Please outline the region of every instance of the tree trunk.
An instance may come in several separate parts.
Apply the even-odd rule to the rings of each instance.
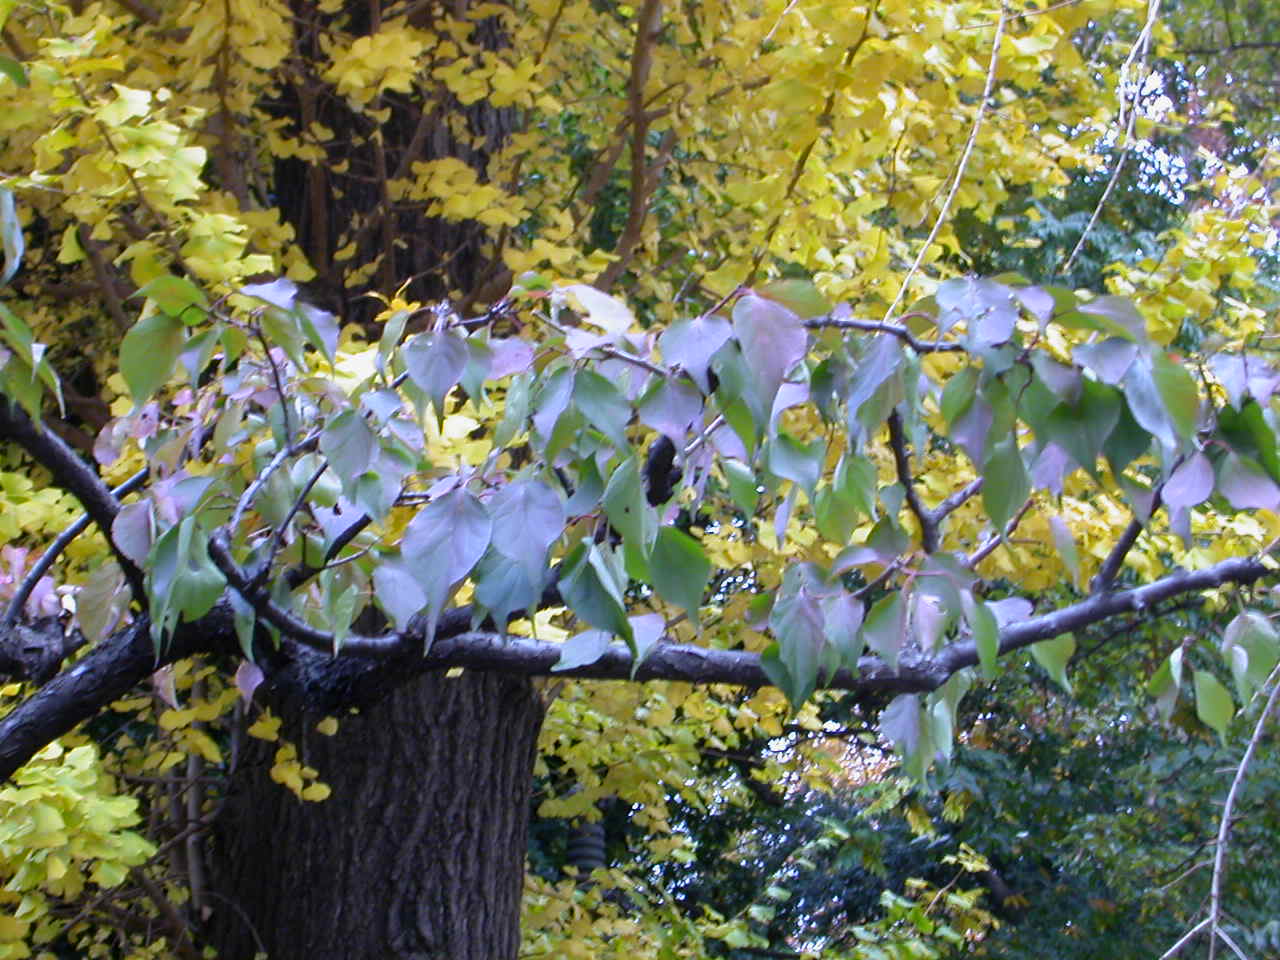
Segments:
[[[517,955],[532,768],[544,706],[530,682],[497,674],[467,672],[453,679],[432,672],[402,687],[359,715],[342,718],[336,737],[315,733],[316,715],[288,717],[281,732],[297,744],[302,764],[313,767],[334,792],[324,803],[304,803],[268,776],[277,744],[254,749],[220,819],[214,860],[213,935],[222,957],[237,960],[263,952],[272,960],[510,960]]]

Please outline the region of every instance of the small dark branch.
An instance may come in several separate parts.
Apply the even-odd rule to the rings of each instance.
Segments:
[[[641,241],[653,188],[665,159],[660,158],[651,169],[646,157],[647,137],[651,120],[645,109],[645,91],[652,68],[654,46],[661,30],[662,0],[646,0],[637,20],[635,45],[630,59],[631,71],[628,88],[628,102],[631,131],[631,182],[627,221],[614,249],[616,258],[596,281],[596,286],[607,291],[626,269]]]
[[[228,527],[233,531],[239,528],[243,515],[274,472],[281,467],[291,455],[301,454],[313,451],[318,445],[319,433],[313,433],[298,444],[281,448],[240,497]]]
[[[989,537],[971,554],[966,559],[967,566],[973,568],[993,552],[1000,543],[1008,539],[1013,533],[1034,502],[1034,497],[1029,497],[1009,521],[1002,532],[993,534]]]
[[[330,544],[320,565],[316,566],[303,562],[288,569],[284,575],[289,589],[294,590],[328,566],[347,545],[362,531],[372,523],[372,518],[366,513],[351,524]]]
[[[1001,630],[1000,653],[1005,654],[1044,640],[1085,628],[1123,613],[1145,614],[1164,601],[1230,584],[1246,585],[1275,575],[1261,557],[1251,556],[1230,559],[1200,570],[1175,572],[1143,586],[1128,590],[1095,594],[1077,603],[1008,625]],[[958,669],[978,664],[976,645],[970,640],[950,645],[932,659],[928,671],[942,683]]]
[[[145,606],[146,594],[143,576],[134,563],[118,549],[111,534],[112,524],[120,508],[119,502],[103,481],[64,441],[48,430],[37,426],[29,417],[6,398],[0,396],[0,436],[17,443],[40,464],[50,470],[56,484],[74,495],[103,532],[123,571],[137,601]]]
[[[252,581],[255,587],[259,588],[264,585],[281,546],[286,532],[290,524],[299,511],[314,487],[329,466],[326,461],[312,475],[299,493],[286,516],[273,533],[270,544],[257,573],[253,576]]]
[[[88,513],[81,516],[59,535],[36,562],[16,590],[8,610],[0,624],[0,629],[7,629],[17,622],[24,606],[38,582],[48,571],[57,558],[93,521]],[[144,467],[112,491],[113,496],[120,498],[137,489],[146,479],[150,472]]]
[[[243,597],[263,620],[275,627],[288,637],[308,647],[331,654],[342,652],[358,656],[391,657],[402,655],[408,646],[408,637],[394,633],[377,636],[350,635],[339,643],[332,632],[320,630],[303,621],[273,601],[233,559],[225,530],[220,530],[211,537],[208,546],[210,557],[233,589]]]
[[[809,320],[804,323],[807,329],[831,328],[886,333],[896,337],[909,346],[918,354],[924,354],[938,352],[964,352],[966,348],[961,343],[936,341],[932,342],[919,340],[900,322],[915,317],[932,318],[929,314],[911,313],[898,318],[900,323],[893,323],[822,317]]]
[[[57,617],[49,616],[30,621],[0,625],[0,676],[41,685],[53,677],[67,657],[83,646],[85,639],[80,631],[67,632]]]
[[[283,379],[279,366],[272,355],[271,347],[260,324],[255,323],[253,329],[264,351],[264,358],[271,372],[273,383],[278,397],[283,423],[283,430],[285,438],[285,451],[293,452],[294,436],[289,407],[288,397],[284,389]]]
[[[890,413],[888,420],[889,438],[899,481],[904,488],[907,505],[917,520],[921,529],[921,541],[923,550],[930,554],[936,551],[939,540],[936,516],[923,505],[914,487],[913,479],[902,421],[897,409]]]
[[[963,488],[945,498],[932,512],[933,521],[938,524],[953,512],[982,490],[983,482],[983,477],[978,477]]]
[[[459,667],[529,676],[556,676],[618,680],[671,680],[692,683],[726,683],[755,689],[771,685],[756,653],[659,642],[637,669],[626,646],[614,644],[595,662],[556,672],[562,644],[491,632],[468,632],[472,612],[464,607],[444,612],[431,649],[424,658],[421,632],[348,638],[337,661],[331,659],[332,637],[284,614],[286,626],[303,628],[289,634],[324,651],[325,663],[342,663],[353,669],[366,669],[378,664],[401,680],[421,671]],[[160,666],[200,652],[233,652],[239,649],[230,603],[223,602],[195,623],[181,623],[159,651],[152,646],[149,620],[145,616],[91,649],[86,656],[0,719],[0,781],[6,779],[41,748],[110,704]],[[1275,575],[1260,557],[1229,559],[1206,569],[1173,573],[1141,588],[1095,595],[1081,602],[1003,627],[999,638],[1002,655],[1125,613],[1142,613],[1169,599],[1233,583],[1244,585]],[[978,664],[976,644],[969,640],[951,644],[936,655],[908,654],[894,671],[874,655],[861,657],[856,672],[845,669],[820,677],[818,686],[874,696],[935,690],[958,670]],[[228,562],[227,569],[247,588],[245,574]],[[211,557],[221,548],[229,561],[218,535],[210,544]],[[270,607],[258,606],[265,618]]]
[[[101,252],[101,245],[94,239],[88,226],[82,223],[77,227],[77,238],[89,261],[95,280],[98,292],[102,295],[108,310],[118,327],[119,331],[126,331],[131,325],[125,310],[111,270]]]
[[[1131,521],[1106,558],[1091,583],[1091,593],[1103,593],[1110,588],[1118,575],[1128,553],[1144,529],[1144,524],[1135,516]],[[1153,516],[1161,504],[1159,488],[1154,495],[1149,515]]]

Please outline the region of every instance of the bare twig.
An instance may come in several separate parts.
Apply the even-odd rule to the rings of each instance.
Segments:
[[[631,59],[631,71],[628,90],[631,133],[631,179],[628,218],[614,249],[615,258],[595,283],[601,290],[607,290],[624,272],[641,240],[653,190],[675,144],[674,131],[669,129],[663,138],[663,144],[653,164],[647,161],[647,139],[651,118],[645,107],[645,91],[652,68],[654,47],[661,30],[662,0],[646,0],[637,19],[636,37]]]
[[[90,514],[84,513],[56,538],[32,567],[16,590],[2,622],[5,629],[17,622],[23,607],[41,578],[45,575],[61,552],[82,533],[92,521]],[[137,489],[149,474],[148,468],[143,468],[111,491],[114,497],[120,498]]]
[[[88,514],[103,532],[124,573],[138,603],[146,606],[145,584],[141,571],[116,545],[111,532],[112,524],[120,508],[119,501],[102,479],[58,436],[42,426],[37,426],[27,414],[5,397],[0,397],[0,436],[16,442],[39,463],[51,471],[55,483],[75,496]]]
[[[949,213],[963,178],[977,139],[994,86],[999,60],[999,51],[1006,22],[1007,13],[1003,6],[996,24],[984,89],[979,101],[970,133],[958,163],[955,175],[937,218],[904,279],[894,300],[884,315],[886,320],[893,316],[905,296],[929,249],[935,241]]]
[[[1034,502],[1034,497],[1029,497],[1008,522],[1002,532],[993,534],[984,541],[966,560],[967,567],[973,568],[995,550],[998,545],[1012,535],[1023,518]]]
[[[1225,869],[1226,856],[1229,845],[1233,809],[1251,763],[1272,712],[1280,700],[1280,678],[1273,674],[1271,692],[1258,720],[1245,751],[1238,765],[1225,801],[1220,820],[1214,857],[1212,881],[1210,891],[1208,920],[1211,937],[1218,936],[1227,939],[1219,924],[1221,913],[1221,890]],[[1239,950],[1227,940],[1229,946],[1238,954]],[[1212,940],[1209,954],[1213,954]]]
[[[1075,246],[1058,273],[1063,274],[1068,273],[1084,246],[1086,239],[1098,220],[1104,207],[1115,187],[1134,144],[1134,133],[1142,89],[1142,78],[1131,81],[1130,72],[1136,61],[1145,64],[1152,35],[1159,11],[1160,0],[1148,0],[1148,15],[1142,30],[1132,46],[1120,70],[1120,99],[1117,119],[1123,130],[1118,159],[1106,186]],[[1133,82],[1132,102],[1128,109],[1125,86]]]
[[[899,481],[905,492],[906,503],[920,526],[922,548],[927,553],[933,553],[938,547],[938,531],[934,516],[921,502],[915,488],[901,417],[896,408],[888,417],[889,440]]]
[[[896,322],[881,322],[821,317],[805,321],[804,325],[808,329],[818,329],[831,328],[856,330],[870,332],[886,333],[896,337],[918,354],[945,352],[964,352],[967,348],[959,342],[924,341],[917,339],[903,323],[906,320],[917,317],[935,319],[928,314],[913,312],[899,317]]]

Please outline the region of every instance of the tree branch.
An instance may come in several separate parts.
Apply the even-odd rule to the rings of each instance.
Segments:
[[[426,671],[459,667],[532,677],[552,675],[596,680],[664,680],[703,684],[725,683],[754,688],[772,685],[756,653],[660,641],[638,667],[627,647],[614,643],[594,662],[557,672],[562,644],[471,629],[472,609],[464,606],[444,612],[427,655],[421,626],[376,637],[353,637],[344,642],[340,656],[332,656],[332,637],[284,613],[285,635],[322,652],[303,649],[288,638],[279,651],[268,645],[261,652],[272,682],[298,690],[311,708],[328,711],[380,694]],[[238,653],[239,645],[230,604],[224,600],[199,621],[180,624],[158,652],[150,641],[150,620],[145,616],[101,643],[0,720],[0,780],[8,777],[45,745],[103,709],[160,666],[202,652]],[[1136,589],[1093,595],[1075,604],[1004,626],[1000,634],[999,652],[1006,654],[1124,613],[1142,612],[1167,599],[1232,583],[1249,584],[1274,573],[1260,557],[1233,558],[1202,570],[1178,572]],[[860,658],[856,672],[845,668],[818,678],[818,687],[871,696],[934,691],[958,671],[979,663],[975,642],[955,642],[931,657],[919,652],[906,654],[896,669],[870,654]]]
[[[104,482],[64,441],[48,430],[36,425],[25,412],[14,405],[8,398],[0,397],[0,437],[17,443],[40,464],[50,470],[56,484],[76,497],[103,533],[117,559],[138,602],[146,605],[146,592],[142,574],[133,562],[117,547],[112,536],[112,524],[120,508],[119,502]]]
[[[921,530],[921,544],[924,551],[930,554],[936,551],[939,537],[936,520],[932,512],[924,507],[915,490],[901,417],[895,408],[888,417],[889,439],[899,481],[904,489],[907,505],[919,523]]]

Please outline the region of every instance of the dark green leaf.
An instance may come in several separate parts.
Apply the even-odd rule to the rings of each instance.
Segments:
[[[687,534],[673,527],[665,526],[659,529],[649,560],[654,587],[663,598],[688,611],[690,618],[696,622],[711,570],[711,566],[701,545]]]
[[[126,334],[120,347],[120,360],[121,370],[135,403],[140,404],[146,401],[167,382],[186,341],[184,327],[180,320],[162,313],[155,313],[138,321]]]

